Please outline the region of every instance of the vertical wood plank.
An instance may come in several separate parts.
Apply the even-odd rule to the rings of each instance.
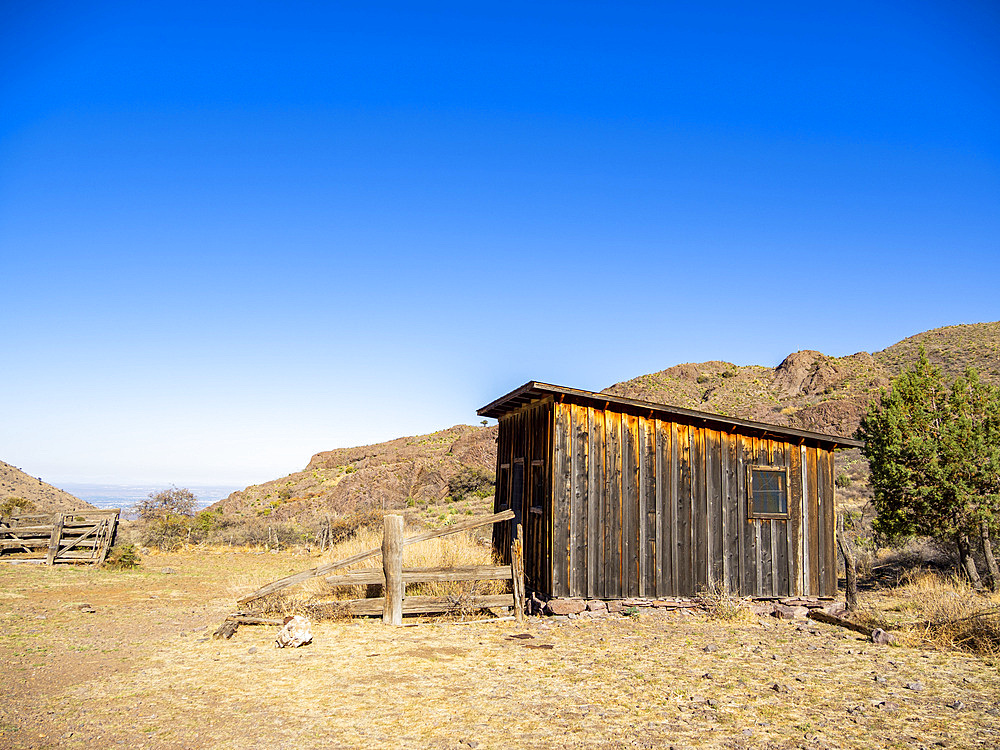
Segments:
[[[645,455],[647,440],[645,424],[646,420],[642,417],[637,418],[637,454],[636,458],[637,470],[637,501],[636,505],[637,513],[636,521],[637,543],[636,550],[637,564],[635,573],[637,577],[635,590],[637,595],[643,597],[647,596],[646,589],[646,577],[647,567],[646,550],[648,541],[647,536],[646,516],[648,511],[646,489],[648,481]]]
[[[514,610],[515,618],[518,624],[523,624],[525,615],[526,603],[523,551],[523,527],[519,524],[517,528],[517,533],[511,547],[512,588],[514,597]]]
[[[834,489],[833,482],[833,452],[823,449],[818,449],[818,465],[819,483],[822,489],[821,494],[823,501],[823,526],[825,530],[824,543],[825,574],[822,583],[822,596],[835,596],[837,592],[837,561],[835,536],[836,530]]]
[[[656,565],[656,595],[660,597],[672,595],[668,584],[670,573],[670,558],[667,533],[666,503],[669,481],[669,425],[658,419],[655,423],[656,494],[655,501],[655,525],[654,538]]]
[[[641,591],[643,596],[655,596],[657,592],[657,574],[659,549],[656,545],[657,522],[656,491],[659,479],[656,470],[657,438],[656,423],[655,419],[646,419],[641,421],[643,442],[642,451],[643,458],[642,479],[644,510],[641,522],[645,522],[644,545],[645,564],[641,576],[642,583]]]
[[[810,543],[811,533],[809,522],[809,509],[812,501],[809,494],[808,471],[808,458],[806,446],[802,445],[799,450],[800,458],[800,480],[802,492],[801,523],[800,543],[802,548],[800,569],[801,579],[801,594],[807,596],[812,592],[811,585],[812,548]]]
[[[736,473],[737,489],[737,507],[739,516],[738,537],[738,550],[739,576],[740,586],[739,591],[742,596],[751,596],[755,588],[751,582],[752,554],[750,547],[750,536],[752,529],[748,521],[747,491],[746,487],[747,467],[747,438],[742,435],[734,435],[737,452],[737,469]]]
[[[821,569],[823,550],[821,543],[821,534],[819,512],[820,501],[818,493],[816,451],[814,447],[806,446],[807,468],[807,479],[809,491],[809,545],[811,554],[810,566],[809,590],[806,595],[815,596],[820,595],[821,589]]]
[[[586,596],[588,584],[587,578],[590,523],[590,478],[589,461],[590,433],[588,413],[590,410],[584,406],[573,406],[573,426],[576,443],[573,452],[573,480],[576,506],[574,522],[576,526],[576,554],[573,564],[576,574],[576,583],[571,596]]]
[[[638,596],[638,537],[639,495],[638,478],[639,468],[637,416],[625,414],[622,419],[622,488],[621,495],[623,511],[622,516],[623,550],[623,595]]]
[[[677,531],[678,560],[677,558],[679,593],[683,595],[695,595],[695,580],[693,566],[693,545],[694,535],[692,521],[692,478],[691,455],[691,430],[685,425],[678,425],[677,431],[678,451]]]
[[[609,501],[611,508],[609,531],[609,550],[608,561],[609,567],[607,574],[610,598],[619,598],[623,597],[622,578],[622,457],[622,422],[621,415],[609,410],[607,414],[608,488]]]
[[[53,516],[52,523],[52,527],[46,559],[46,564],[50,566],[54,565],[60,545],[64,521],[64,514],[58,513]]]
[[[705,428],[691,428],[691,444],[693,538],[692,543],[693,550],[694,592],[707,589],[710,545],[708,533],[708,497],[706,479]]]
[[[739,514],[738,481],[737,439],[734,434],[724,432],[724,438],[726,457],[726,485],[723,495],[726,511],[726,545],[727,575],[726,584],[728,592],[737,596],[741,590],[741,572],[740,567],[742,530],[742,520]]]
[[[668,539],[670,562],[670,571],[669,586],[673,596],[677,596],[681,594],[679,578],[679,562],[680,542],[678,528],[679,465],[678,440],[678,427],[676,423],[671,422],[669,426],[670,460],[670,472],[669,491],[665,501],[668,531],[665,535]]]
[[[588,406],[587,411],[588,441],[588,466],[587,471],[588,499],[587,519],[588,529],[587,564],[587,598],[596,598],[602,595],[599,591],[600,583],[597,570],[600,558],[602,541],[599,537],[603,482],[601,467],[603,463],[603,457],[599,449],[598,430],[604,430],[597,417],[597,410]]]
[[[553,474],[552,551],[550,567],[552,579],[552,595],[559,597],[568,596],[569,587],[567,577],[568,570],[569,542],[568,526],[571,497],[570,414],[568,405],[556,403],[554,412],[553,435],[554,465]]]
[[[605,561],[607,556],[609,517],[610,513],[606,481],[605,411],[596,408],[591,410],[594,422],[591,434],[593,442],[591,453],[590,469],[592,473],[592,488],[598,497],[592,503],[594,510],[593,528],[594,532],[592,536],[595,542],[594,559],[594,597],[607,598],[607,585]]]
[[[786,451],[786,458],[789,480],[788,494],[789,510],[789,516],[787,536],[788,542],[788,571],[790,596],[802,596],[801,575],[801,548],[802,496],[800,451],[798,447],[789,445]]]
[[[709,555],[707,572],[709,589],[725,582],[725,554],[724,550],[725,522],[722,499],[723,473],[723,451],[720,432],[715,430],[706,430],[706,478]]]

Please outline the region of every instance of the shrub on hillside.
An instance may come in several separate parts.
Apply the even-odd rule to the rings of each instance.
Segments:
[[[35,509],[35,504],[24,498],[14,496],[10,496],[0,504],[0,516],[8,516],[18,514],[25,513],[29,513]]]
[[[463,467],[459,473],[450,479],[448,483],[449,493],[452,498],[458,500],[470,495],[476,497],[486,497],[494,493],[495,479],[494,474],[471,467]]]

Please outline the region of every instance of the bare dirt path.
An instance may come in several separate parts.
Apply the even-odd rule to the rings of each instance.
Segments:
[[[242,627],[232,641],[202,640],[232,608],[231,578],[248,575],[262,581],[310,566],[310,560],[288,556],[196,556],[188,554],[147,559],[143,573],[0,568],[0,680],[0,746],[18,748],[145,747],[149,748],[506,747],[933,748],[1000,747],[1000,676],[992,661],[960,654],[901,647],[877,647],[837,628],[809,623],[758,620],[733,625],[690,614],[654,611],[631,617],[563,621],[533,620],[525,630],[508,623],[466,626],[430,624],[390,630],[374,620],[317,624],[314,644],[297,650],[273,649],[274,627]],[[78,610],[81,602],[94,605],[94,614]]]

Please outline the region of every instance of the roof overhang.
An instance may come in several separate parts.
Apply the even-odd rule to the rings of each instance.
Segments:
[[[659,403],[626,398],[532,381],[523,385],[478,410],[477,415],[498,419],[532,402],[551,397],[556,401],[568,400],[607,409],[614,406],[617,410],[647,415],[730,432],[740,432],[761,437],[776,438],[798,444],[809,442],[833,449],[864,447],[864,442],[856,439],[742,419],[677,407]]]

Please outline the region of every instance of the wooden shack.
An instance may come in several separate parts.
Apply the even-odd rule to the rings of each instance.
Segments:
[[[701,590],[719,587],[733,594],[761,597],[835,596],[837,588],[834,494],[834,450],[862,445],[856,440],[530,381],[479,410],[478,415],[499,419],[495,512],[513,509],[514,520],[494,527],[494,547],[502,553],[510,548],[511,535],[517,524],[523,524],[526,588],[545,597],[581,597],[607,599],[696,595]]]

